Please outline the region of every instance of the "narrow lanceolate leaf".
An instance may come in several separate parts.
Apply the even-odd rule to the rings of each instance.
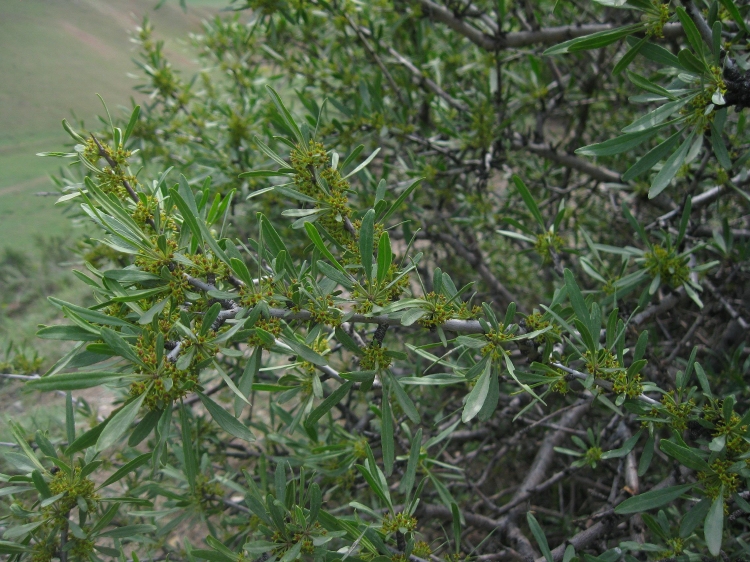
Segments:
[[[392,253],[389,235],[388,232],[383,232],[379,240],[378,247],[378,260],[377,277],[378,283],[382,283],[386,278],[390,268],[392,260]]]
[[[608,156],[620,154],[645,142],[656,134],[661,126],[661,125],[646,130],[629,133],[592,145],[585,146],[574,151],[578,154],[593,156]]]
[[[591,323],[589,312],[582,294],[571,271],[565,268],[564,275],[565,283],[570,301],[577,318],[587,327],[589,327]]]
[[[675,95],[664,88],[652,82],[646,78],[631,71],[627,71],[627,76],[632,83],[638,87],[648,92],[664,97],[673,101],[676,99]]]
[[[210,398],[203,393],[197,392],[202,403],[211,416],[223,430],[237,438],[250,442],[254,441],[255,439],[252,433],[247,427]]]
[[[705,44],[699,31],[696,25],[686,11],[682,6],[677,6],[675,11],[681,23],[689,43],[692,48],[698,55],[702,57]]]
[[[151,457],[151,453],[144,453],[124,465],[103,482],[98,488],[99,489],[103,488],[119,480],[131,472],[148,462]]]
[[[466,401],[462,415],[462,420],[465,424],[472,419],[480,412],[489,392],[492,373],[492,361],[487,361],[484,371],[469,394]]]
[[[649,170],[670,153],[677,144],[684,130],[680,130],[652,149],[628,169],[622,176],[623,181],[629,181],[637,177],[641,174]]]
[[[395,455],[394,432],[394,426],[389,394],[384,385],[381,412],[382,416],[381,423],[381,438],[383,461],[386,476],[391,476],[393,469]]]
[[[545,534],[541,526],[536,519],[530,510],[527,514],[527,521],[530,529],[539,546],[541,551],[547,562],[553,562],[553,557]]]
[[[150,384],[145,391],[137,398],[125,406],[116,414],[112,418],[99,436],[96,445],[96,450],[101,451],[105,450],[115,443],[127,432],[138,413],[143,402],[151,388]]]
[[[129,122],[124,133],[122,140],[122,146],[124,146],[129,138],[137,122],[140,112],[140,105],[136,105],[133,110],[130,117]]]
[[[611,30],[608,30],[566,41],[548,49],[542,54],[547,55],[555,55],[567,53],[600,48],[615,42],[627,36],[640,31],[644,28],[644,24],[638,23]]]
[[[692,488],[694,484],[684,484],[651,491],[632,497],[619,504],[615,509],[616,514],[628,514],[641,512],[661,507],[670,503]]]
[[[405,474],[403,479],[400,484],[399,489],[405,496],[408,503],[416,478],[416,472],[418,467],[420,454],[422,445],[422,429],[420,428],[413,437],[412,440],[409,457]]]
[[[347,381],[334,391],[316,408],[312,411],[305,422],[305,425],[313,428],[316,423],[348,394],[354,383],[351,381]]]
[[[649,38],[646,36],[641,39],[634,45],[633,44],[626,53],[618,62],[615,66],[613,70],[613,74],[616,75],[622,72],[635,58],[640,50],[645,45]]]
[[[364,269],[367,280],[371,282],[372,278],[373,249],[374,237],[374,210],[370,209],[362,220],[359,235],[359,246],[361,257],[361,263]]]
[[[685,160],[688,151],[695,135],[695,129],[688,136],[678,150],[672,154],[655,178],[649,191],[648,198],[653,198],[660,194],[670,183]]]
[[[35,389],[44,391],[61,390],[76,390],[94,387],[109,383],[113,383],[128,379],[138,378],[143,375],[127,375],[122,373],[102,372],[83,372],[79,373],[66,373],[49,376],[27,382],[27,386]]]
[[[137,365],[143,368],[147,368],[146,364],[137,356],[134,350],[125,340],[120,334],[108,328],[104,327],[99,330],[103,340],[116,354]]]
[[[532,195],[521,179],[518,175],[513,175],[512,179],[516,187],[523,198],[524,202],[534,218],[543,230],[546,230],[545,223],[540,211]]]
[[[721,491],[714,500],[709,510],[704,523],[704,536],[707,547],[712,556],[718,556],[721,550],[723,530],[724,510],[723,485]]]
[[[315,246],[321,253],[324,256],[338,269],[342,272],[346,274],[346,270],[344,268],[336,259],[324,243],[320,234],[314,224],[309,222],[305,222],[304,227],[309,237]]]
[[[265,86],[268,91],[274,104],[276,107],[284,122],[293,134],[298,144],[303,144],[304,139],[300,130],[295,121],[278,94],[274,89],[267,85]]]

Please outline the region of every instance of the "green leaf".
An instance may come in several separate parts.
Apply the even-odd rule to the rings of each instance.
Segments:
[[[98,488],[99,489],[106,487],[113,483],[118,481],[126,475],[147,463],[151,456],[151,452],[145,453],[133,459],[120,468],[102,483]]]
[[[603,31],[566,41],[550,48],[546,50],[543,54],[548,56],[594,49],[600,48],[615,42],[627,36],[640,31],[644,28],[644,24],[638,23],[610,30]]]
[[[696,25],[686,11],[682,6],[677,6],[675,10],[688,40],[691,46],[696,53],[703,57],[704,47],[704,42],[700,33]]]
[[[285,343],[303,360],[318,366],[325,366],[328,364],[325,358],[304,344],[291,337],[282,336],[280,339]]]
[[[383,461],[386,476],[392,476],[395,454],[394,433],[394,425],[389,393],[384,385],[381,407],[381,441]]]
[[[182,402],[179,407],[182,442],[184,472],[191,492],[195,494],[196,488],[196,474],[198,470],[192,435],[192,425],[188,411],[188,407]]]
[[[685,493],[693,487],[693,484],[682,484],[684,485],[673,486],[657,490],[653,490],[630,498],[624,501],[615,508],[615,513],[621,515],[641,512],[661,507],[670,503]]]
[[[676,96],[664,88],[653,83],[644,77],[635,73],[630,71],[625,71],[629,79],[634,85],[655,95],[664,97],[673,101],[676,100]]]
[[[493,376],[492,369],[492,361],[487,361],[485,365],[484,371],[469,394],[466,400],[462,415],[462,420],[465,424],[475,417],[480,411],[488,395],[491,381],[489,377]]]
[[[694,129],[687,137],[679,149],[672,154],[654,179],[648,194],[649,200],[660,194],[670,183],[683,163],[686,157],[695,135]]]
[[[140,105],[136,105],[133,110],[130,117],[129,121],[122,139],[122,146],[124,147],[132,132],[138,120],[140,112]]]
[[[681,522],[679,532],[680,538],[684,539],[690,536],[698,526],[705,518],[711,506],[712,501],[708,498],[703,498],[690,509],[684,516]]]
[[[711,141],[713,150],[721,166],[726,170],[730,170],[732,167],[732,163],[728,151],[721,134],[716,128],[714,123],[710,123],[711,131]]]
[[[640,53],[643,57],[660,65],[669,66],[682,70],[684,70],[677,57],[665,48],[649,42],[642,47]],[[634,37],[628,37],[627,40],[628,44],[633,45],[639,40]]]
[[[699,471],[703,471],[710,472],[710,468],[707,462],[690,448],[684,447],[664,438],[660,443],[660,449],[668,455],[676,459],[682,464],[689,468]]]
[[[128,441],[128,445],[132,447],[136,446],[148,436],[157,424],[161,414],[161,410],[152,410],[142,418],[132,433]]]
[[[546,230],[545,222],[537,205],[532,195],[519,176],[514,174],[512,177],[513,182],[521,195],[528,209],[543,231]]]
[[[592,156],[608,156],[620,154],[645,142],[655,135],[664,125],[658,125],[658,126],[640,131],[629,133],[592,145],[585,146],[577,149],[575,154],[580,154]]]
[[[4,531],[3,538],[6,539],[11,539],[21,537],[26,535],[42,525],[48,521],[42,520],[40,521],[15,526],[11,526]],[[0,544],[0,548],[2,547],[2,543],[6,541],[2,541]]]
[[[313,223],[305,222],[304,227],[309,237],[315,246],[338,270],[347,275],[349,275],[344,268],[336,259],[326,246],[323,241],[316,227]]]
[[[399,489],[404,495],[408,504],[408,502],[416,479],[416,473],[419,463],[419,459],[422,446],[422,430],[420,427],[412,439],[409,456],[405,473],[403,478],[399,485]]]
[[[404,412],[413,423],[420,423],[420,415],[414,403],[393,374],[389,371],[387,371],[387,375],[392,383],[392,388],[396,396],[397,401]]]
[[[316,408],[309,415],[305,422],[305,426],[311,428],[326,414],[348,394],[354,383],[351,381],[347,381],[335,390]]]
[[[679,110],[696,96],[691,95],[678,100],[665,103],[659,107],[637,119],[627,126],[622,129],[623,132],[628,133],[650,129],[662,123],[669,117]]]
[[[344,179],[348,178],[356,174],[367,166],[375,157],[379,153],[381,149],[377,147],[370,156],[353,170],[346,175]]]
[[[296,140],[299,145],[304,145],[304,139],[302,134],[291,114],[287,109],[280,97],[275,90],[268,85],[265,86],[273,102],[287,127],[291,130]]]
[[[104,341],[116,354],[141,367],[147,369],[147,365],[140,359],[130,345],[116,332],[106,327],[102,327],[100,333]]]
[[[197,392],[198,395],[203,405],[212,417],[222,429],[231,435],[245,441],[251,442],[255,440],[254,436],[247,427],[233,416],[203,393]]]
[[[718,0],[722,5],[729,13],[734,20],[742,29],[746,34],[750,34],[750,29],[748,29],[747,25],[740,13],[733,0]]]
[[[706,376],[705,372],[700,364],[696,362],[694,365],[695,371],[700,385],[703,392],[708,398],[712,398],[712,395],[707,377]]]
[[[564,269],[564,275],[565,283],[570,301],[577,318],[588,328],[591,324],[591,319],[585,301],[572,273],[569,269]]]
[[[625,442],[620,448],[609,451],[603,453],[601,457],[604,460],[612,458],[620,458],[625,456],[631,452],[640,437],[642,431],[640,431],[627,440]]]
[[[390,217],[403,203],[422,181],[425,178],[418,178],[405,190],[389,208],[385,213],[378,221],[384,224]]]
[[[527,514],[527,522],[532,533],[539,547],[547,562],[553,562],[553,557],[545,534],[542,528],[530,510]]]
[[[38,330],[36,334],[40,339],[58,340],[67,341],[97,341],[102,338],[88,330],[78,326],[64,325],[57,325],[44,327]]]
[[[286,162],[260,139],[257,135],[254,137],[255,142],[261,150],[263,152],[283,168],[288,168],[288,163]]]
[[[282,176],[287,177],[293,174],[291,172],[278,170],[279,171],[267,170],[255,170],[253,171],[243,172],[238,175],[239,178],[254,177],[277,177]]]
[[[683,68],[688,72],[700,76],[707,74],[709,70],[705,63],[700,60],[688,49],[682,49],[678,54],[678,59]]]
[[[0,540],[0,554],[8,555],[21,554],[31,551],[33,549],[29,546],[25,545],[3,540]]]
[[[712,556],[717,556],[720,554],[722,542],[724,517],[724,503],[723,494],[724,488],[722,484],[721,491],[713,501],[704,522],[704,536],[708,550]]]
[[[646,36],[641,39],[635,44],[631,46],[624,56],[619,60],[612,71],[614,75],[618,75],[634,60],[638,53],[648,40],[648,36]]]
[[[339,166],[339,169],[343,172],[346,167],[365,149],[364,145],[360,144],[352,150],[352,151]]]
[[[377,258],[378,260],[377,279],[379,284],[382,284],[389,272],[392,261],[393,254],[392,253],[390,239],[388,232],[386,231],[381,234],[378,245],[378,254]]]
[[[454,544],[457,555],[460,551],[461,537],[461,527],[462,517],[457,504],[455,502],[451,502],[450,505],[452,516],[452,520],[453,534]]]
[[[651,169],[655,164],[663,159],[674,147],[683,133],[684,128],[677,132],[653,148],[628,169],[622,176],[623,181],[629,181],[635,178],[641,174]]]
[[[139,319],[138,322],[141,326],[142,325],[150,324],[154,317],[161,313],[169,301],[169,297],[168,297],[150,307]]]
[[[110,420],[99,436],[96,445],[96,451],[100,452],[108,448],[117,442],[120,438],[130,427],[138,413],[143,402],[151,389],[150,384],[142,394],[119,410]]]
[[[143,375],[129,375],[121,373],[103,372],[95,372],[66,373],[49,376],[27,382],[26,386],[34,389],[43,391],[62,390],[76,390],[88,388],[116,382],[120,383],[125,379],[134,379],[143,377]]]
[[[361,258],[361,263],[364,269],[368,282],[372,283],[373,243],[374,245],[374,223],[375,215],[374,210],[369,209],[362,220],[359,232],[359,247]]]
[[[113,538],[124,538],[133,536],[139,534],[149,534],[154,532],[157,530],[156,526],[148,524],[136,524],[134,525],[129,525],[121,526],[116,528],[99,534],[98,537]]]

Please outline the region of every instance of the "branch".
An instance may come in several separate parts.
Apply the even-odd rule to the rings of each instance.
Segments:
[[[497,278],[489,269],[485,263],[482,254],[478,251],[473,251],[468,248],[457,238],[445,232],[430,232],[425,235],[432,239],[436,239],[448,244],[477,271],[484,281],[488,284],[495,295],[500,297],[504,300],[506,304],[517,301],[513,295]]]
[[[436,83],[432,80],[428,78],[410,61],[390,46],[389,52],[397,61],[408,69],[417,80],[420,86],[425,87],[446,101],[449,105],[458,110],[464,112],[469,112],[470,108],[465,103],[454,98],[444,90]]]
[[[719,301],[732,318],[738,322],[742,329],[747,330],[750,326],[748,323],[726,299],[713,284],[709,279],[704,279],[703,283],[709,290]]]
[[[707,45],[710,46],[713,44],[713,35],[711,30],[694,2],[690,0],[683,0],[683,2],[692,20],[693,20],[697,27],[701,36]]]
[[[386,78],[392,90],[397,97],[400,104],[404,105],[405,103],[397,84],[388,70],[376,52],[369,43],[359,25],[357,25],[345,11],[341,11],[349,24],[354,30],[367,51],[373,58],[383,74]]]
[[[554,367],[563,370],[579,380],[585,380],[589,378],[589,375],[565,366],[559,363],[550,363]],[[601,379],[595,379],[595,384],[611,392],[613,386],[611,382]],[[651,405],[657,405],[661,403],[649,397],[644,394],[640,394],[637,398],[642,401]]]
[[[97,146],[99,156],[105,159],[113,171],[119,167],[119,166],[106,151],[103,146],[92,132],[91,136]],[[137,204],[141,201],[140,200],[134,189],[124,177],[123,178],[122,183],[133,201]],[[154,231],[158,233],[155,223],[150,217],[147,221]]]
[[[430,0],[418,0],[426,14],[434,19],[443,23],[483,49],[493,51],[514,48],[520,48],[538,44],[553,44],[599,32],[613,29],[618,26],[606,24],[572,25],[547,28],[534,31],[514,32],[502,34],[494,36],[486,34],[455,15],[452,11]],[[669,24],[664,27],[664,37],[673,38],[683,34],[682,26],[678,24]]]
[[[712,188],[691,199],[691,211],[699,209],[713,202],[722,194],[726,191],[726,187],[723,184]],[[670,211],[660,216],[652,223],[645,228],[649,229],[655,227],[656,225],[663,224],[682,213],[683,209],[682,205],[677,208]],[[732,179],[732,182],[739,181],[739,176]]]
[[[479,46],[486,50],[497,50],[497,40],[493,37],[484,33],[457,17],[448,9],[429,0],[418,0],[426,14],[441,22]]]
[[[630,325],[639,326],[648,320],[653,316],[659,314],[671,309],[676,306],[685,294],[684,289],[681,287],[674,292],[665,297],[660,303],[651,305],[642,312],[633,317]]]
[[[520,141],[513,141],[512,148],[518,150],[526,150],[532,153],[547,159],[577,170],[588,175],[594,179],[604,182],[621,182],[621,175],[617,172],[594,164],[586,160],[576,156],[559,151],[547,144],[530,143],[524,143]]]

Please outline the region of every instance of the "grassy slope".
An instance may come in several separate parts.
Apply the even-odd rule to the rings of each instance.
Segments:
[[[0,362],[7,342],[33,347],[46,357],[45,368],[50,366],[69,347],[61,342],[35,340],[36,324],[61,322],[57,311],[43,298],[47,293],[72,302],[85,302],[87,290],[69,273],[70,267],[52,268],[52,286],[39,278],[46,269],[36,237],[63,236],[74,238],[74,226],[54,204],[55,197],[38,197],[33,194],[52,188],[48,175],[65,164],[64,160],[35,157],[36,152],[61,150],[70,139],[60,125],[61,119],[73,113],[96,129],[96,116],[103,111],[95,93],[102,94],[112,112],[120,106],[128,106],[137,80],[126,75],[138,72],[131,59],[135,54],[135,47],[128,37],[146,14],[154,24],[157,37],[166,41],[166,53],[176,66],[188,70],[196,67],[186,41],[188,32],[200,30],[200,21],[227,4],[225,0],[188,0],[188,14],[183,13],[175,0],[168,0],[158,12],[152,11],[157,0],[7,0],[0,3],[0,93],[0,258],[6,246],[25,251],[34,265],[30,269],[32,293],[39,293],[20,310],[0,309]],[[50,428],[58,432],[64,399],[53,394],[26,393],[17,381],[0,381],[0,408],[27,427]],[[5,420],[0,418],[0,441],[9,441]]]
[[[137,71],[131,59],[135,54],[135,47],[128,36],[147,14],[156,26],[157,36],[166,40],[166,53],[177,65],[186,68],[195,67],[185,39],[189,31],[198,31],[201,20],[225,4],[219,0],[194,0],[186,14],[171,0],[154,13],[154,0],[11,0],[0,4],[0,75],[3,79],[0,89],[0,247],[10,244],[23,249],[33,248],[30,232],[43,230],[46,234],[70,233],[71,226],[54,206],[54,198],[37,198],[34,193],[50,189],[50,182],[44,179],[66,161],[35,157],[36,152],[60,150],[68,139],[60,125],[61,119],[75,114],[96,129],[96,116],[103,111],[96,94],[101,94],[112,111],[128,104],[138,79],[126,76]]]

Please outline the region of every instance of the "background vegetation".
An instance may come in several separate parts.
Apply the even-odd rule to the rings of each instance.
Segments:
[[[59,204],[96,234],[74,243],[83,266],[75,275],[91,296],[66,298],[52,284],[37,288],[67,320],[38,331],[46,342],[76,341],[42,377],[33,350],[8,349],[5,379],[66,396],[65,428],[34,432],[34,420],[9,426],[17,450],[6,454],[6,528],[0,548],[11,557],[50,560],[150,557],[212,560],[377,559],[579,560],[743,558],[746,550],[750,440],[747,401],[747,203],[748,9],[729,0],[679,3],[645,2],[415,2],[234,2],[237,13],[207,21],[192,42],[201,68],[194,75],[178,74],[151,21],[144,19],[136,31],[139,100],[124,110],[107,109],[99,127],[66,120],[71,148],[46,154],[72,163],[58,176]],[[23,291],[32,268],[26,253],[6,254],[3,283]],[[48,243],[45,252],[63,257],[67,245]]]

